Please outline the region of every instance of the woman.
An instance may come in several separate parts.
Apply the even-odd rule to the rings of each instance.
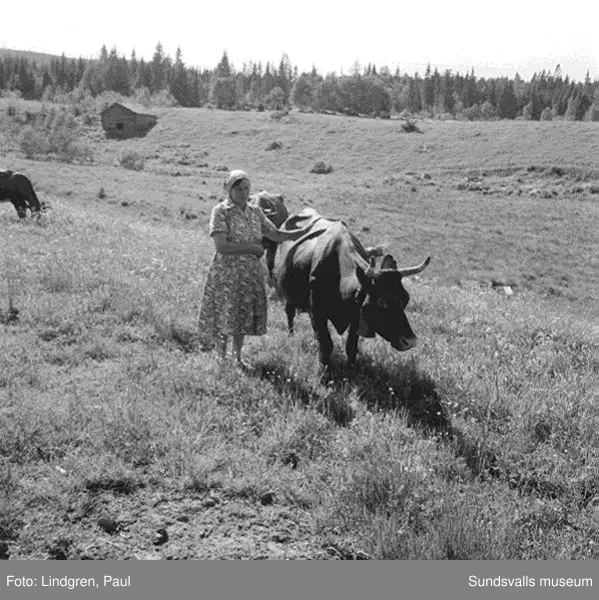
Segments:
[[[218,345],[221,358],[226,358],[228,337],[232,337],[233,347],[238,365],[244,367],[241,356],[245,335],[262,335],[266,333],[267,305],[263,268],[260,261],[263,251],[262,236],[277,242],[297,239],[303,234],[304,230],[286,231],[278,230],[267,218],[259,207],[248,204],[251,184],[247,173],[241,170],[234,170],[229,173],[224,185],[228,197],[213,208],[210,221],[210,233],[216,249],[205,283],[199,318],[200,335],[212,338]]]

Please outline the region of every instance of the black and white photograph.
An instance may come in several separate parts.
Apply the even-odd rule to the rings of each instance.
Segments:
[[[489,5],[467,0],[427,4],[245,1],[202,3],[31,1],[3,14],[0,32],[0,559],[15,561],[593,561],[599,560],[599,48],[594,8],[510,1]],[[508,575],[471,570],[461,583],[467,589],[535,585],[536,573]],[[108,569],[80,586],[128,590],[136,584],[126,572]],[[59,592],[78,576],[64,565],[34,580]],[[0,587],[25,599],[26,580],[9,570]],[[586,576],[566,581],[557,568],[548,587],[590,587]]]

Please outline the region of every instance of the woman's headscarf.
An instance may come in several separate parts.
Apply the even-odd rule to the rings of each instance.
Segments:
[[[239,181],[243,179],[250,181],[248,174],[245,171],[238,169],[230,171],[225,181],[224,186],[227,193],[229,193],[234,185]]]

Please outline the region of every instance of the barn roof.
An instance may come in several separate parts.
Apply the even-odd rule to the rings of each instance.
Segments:
[[[156,117],[156,115],[148,112],[146,108],[140,104],[133,103],[113,102],[102,110],[100,114],[104,113],[112,108],[117,105],[122,107],[131,112],[140,115],[144,115],[149,116]]]

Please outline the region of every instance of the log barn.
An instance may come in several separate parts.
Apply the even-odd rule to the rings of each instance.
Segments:
[[[114,102],[102,110],[100,115],[103,129],[105,130],[107,137],[125,138],[132,137],[142,137],[157,124],[157,116],[148,112],[143,106],[129,103]]]

